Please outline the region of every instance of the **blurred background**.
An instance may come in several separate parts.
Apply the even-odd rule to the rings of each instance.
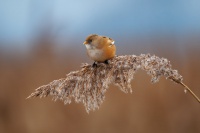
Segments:
[[[186,84],[200,97],[200,59],[200,0],[103,0],[99,1],[89,0],[82,2],[75,0],[0,0],[0,132],[3,133],[65,133],[74,133],[78,132],[87,133],[119,133],[123,132],[156,133],[200,133],[200,104],[188,93],[185,94],[182,86],[173,83],[163,78],[157,84],[150,84],[150,78],[144,71],[139,71],[132,82],[133,94],[125,94],[119,90],[116,86],[112,85],[107,92],[105,101],[101,106],[99,110],[87,114],[82,104],[70,103],[72,104],[64,106],[62,101],[52,102],[51,97],[41,99],[38,98],[26,100],[25,98],[33,92],[38,87],[42,85],[47,84],[53,80],[65,77],[65,75],[71,71],[79,70],[81,63],[93,63],[86,55],[86,50],[82,43],[88,35],[94,33],[111,37],[115,40],[117,48],[117,54],[122,55],[148,53],[167,58],[171,61],[173,68],[178,70],[183,77]]]

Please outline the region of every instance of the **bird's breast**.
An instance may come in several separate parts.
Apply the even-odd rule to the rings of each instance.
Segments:
[[[98,49],[88,49],[87,52],[88,55],[92,60],[102,62],[104,61],[104,55],[102,54],[104,54],[103,51],[104,50]]]

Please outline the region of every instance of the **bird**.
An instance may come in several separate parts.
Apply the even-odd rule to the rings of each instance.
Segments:
[[[116,53],[116,49],[115,42],[112,38],[95,34],[92,34],[88,36],[85,40],[83,44],[86,46],[87,54],[94,62],[92,67],[97,66],[97,63],[102,63],[102,62],[106,64],[110,64],[108,62],[108,60],[114,58]]]

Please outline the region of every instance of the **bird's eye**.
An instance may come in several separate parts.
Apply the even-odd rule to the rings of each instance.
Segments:
[[[89,38],[88,43],[91,43],[92,41],[92,39],[90,39]]]

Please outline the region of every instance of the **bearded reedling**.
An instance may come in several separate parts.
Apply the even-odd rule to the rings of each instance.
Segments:
[[[116,47],[114,43],[114,40],[110,38],[105,36],[101,36],[96,34],[92,34],[88,36],[83,44],[86,46],[88,56],[93,60],[95,61],[93,65],[94,66],[98,65],[95,63],[99,62],[103,62],[107,64],[108,64],[108,60],[114,58],[116,53]]]

